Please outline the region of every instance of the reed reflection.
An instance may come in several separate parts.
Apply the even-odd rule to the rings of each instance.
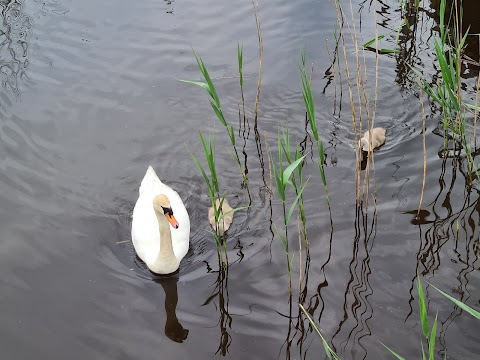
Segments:
[[[432,279],[441,265],[442,255],[442,249],[448,244],[444,251],[450,254],[446,257],[457,266],[446,265],[450,268],[459,270],[456,276],[457,285],[451,287],[449,292],[456,293],[455,297],[464,302],[469,299],[470,295],[468,288],[470,274],[477,270],[475,266],[478,261],[480,234],[478,225],[480,221],[480,201],[479,193],[471,185],[471,175],[466,171],[468,167],[464,158],[458,156],[453,158],[443,157],[441,167],[441,171],[438,182],[438,193],[427,209],[422,209],[418,214],[416,210],[405,211],[404,213],[412,216],[411,223],[417,225],[420,239],[419,248],[416,255],[417,265],[411,281],[409,304],[409,311],[405,320],[409,318],[413,312],[413,305],[417,273]],[[441,322],[440,341],[443,351],[447,351],[445,338],[448,327],[462,312],[455,308],[445,321]],[[459,193],[463,193],[462,198],[455,195]],[[425,288],[428,292],[429,286]]]
[[[29,65],[30,46],[29,44],[31,32],[34,23],[31,15],[25,12],[25,2],[21,1],[12,0],[0,2],[2,25],[0,32],[0,75],[2,83],[2,87],[13,92],[17,98],[20,94],[18,81],[24,76],[26,76],[26,70]]]
[[[219,354],[225,357],[229,352],[229,348],[232,342],[232,337],[229,332],[232,327],[233,319],[229,312],[228,274],[229,266],[224,264],[219,255],[218,262],[218,271],[213,271],[210,265],[206,261],[207,272],[217,274],[217,278],[215,282],[215,286],[210,296],[205,301],[202,306],[213,304],[219,312],[219,319],[217,325],[220,330],[220,338],[218,347],[215,353],[215,355]]]
[[[310,260],[311,262],[308,246],[305,249],[306,256],[304,265],[301,256],[299,256],[299,269],[298,292],[298,300],[294,301],[294,292],[290,293],[288,298],[289,314],[278,314],[288,319],[288,324],[286,337],[280,349],[281,352],[284,347],[285,349],[285,358],[288,360],[292,358],[292,345],[296,343],[298,352],[300,358],[305,358],[309,347],[304,345],[309,335],[313,330],[309,324],[305,325],[305,319],[303,314],[300,310],[298,304],[305,306],[308,293],[308,287],[310,264]],[[300,247],[299,254],[301,254],[302,250]],[[305,242],[309,241],[304,238]],[[299,232],[301,232],[300,227],[299,228]]]
[[[332,337],[332,347],[337,354],[345,354],[350,343],[350,351],[355,358],[359,358],[366,359],[368,354],[366,348],[362,343],[363,338],[371,336],[371,332],[368,322],[373,316],[373,309],[369,301],[369,297],[373,294],[373,290],[370,284],[369,279],[371,274],[370,263],[370,252],[374,243],[377,231],[377,213],[375,208],[370,223],[368,213],[362,206],[357,206],[355,221],[355,237],[353,249],[352,259],[349,265],[350,278],[345,289],[344,302],[343,307],[344,315]],[[349,328],[348,333],[342,341],[336,346],[334,340],[342,332],[342,328],[348,324],[348,318],[355,321]],[[337,346],[341,348],[341,353],[337,352]],[[360,350],[356,348],[359,346]]]

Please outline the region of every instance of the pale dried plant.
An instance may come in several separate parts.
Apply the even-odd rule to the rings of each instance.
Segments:
[[[258,133],[258,114],[260,94],[262,78],[263,49],[263,40],[262,36],[260,19],[259,8],[259,4],[252,0],[252,5],[253,5],[256,24],[258,40],[259,52],[259,69],[257,83],[257,91],[255,100],[254,121],[254,129],[256,136]]]
[[[422,115],[422,128],[423,150],[423,177],[421,194],[417,213],[417,217],[418,217],[420,213],[423,200],[426,181],[426,118],[423,97],[423,91],[421,86],[419,86],[420,91],[419,96],[420,101],[421,105]]]
[[[364,204],[368,209],[369,189],[371,176],[370,173],[373,172],[374,194],[374,200],[376,195],[374,156],[372,151],[369,151],[368,160],[362,186],[362,180],[360,164],[361,159],[360,154],[359,140],[363,132],[362,128],[366,118],[366,126],[369,131],[374,128],[378,94],[378,68],[379,64],[377,15],[376,11],[377,5],[377,1],[373,0],[373,8],[375,27],[375,71],[374,94],[373,107],[371,106],[368,85],[367,67],[365,56],[365,51],[359,42],[360,40],[356,28],[353,6],[352,0],[349,0],[350,19],[349,21],[341,5],[340,1],[334,1],[341,42],[343,49],[344,70],[347,80],[352,120],[352,128],[354,136],[354,143],[356,155],[356,196],[357,204]],[[354,49],[356,71],[355,82],[353,79],[347,56],[347,49],[349,45],[345,38],[344,23],[348,29],[351,37],[351,44]],[[356,97],[353,96],[356,88]],[[362,47],[362,52],[360,52],[360,47]]]
[[[475,102],[474,121],[473,137],[474,139],[474,146],[475,152],[477,149],[477,143],[476,130],[476,126],[478,114],[478,107],[479,105],[478,100],[480,89],[480,73],[477,77],[476,91]],[[480,34],[479,36],[479,41],[480,39]]]

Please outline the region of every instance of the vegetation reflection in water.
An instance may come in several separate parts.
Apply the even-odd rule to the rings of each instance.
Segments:
[[[264,184],[272,200],[272,177],[283,207],[284,220],[282,232],[273,224],[286,254],[289,277],[289,314],[280,314],[288,319],[288,332],[283,347],[288,360],[291,356],[291,347],[296,337],[300,356],[304,357],[308,349],[303,347],[308,335],[314,328],[320,336],[327,356],[338,359],[337,350],[344,352],[349,342],[357,343],[364,351],[366,357],[367,350],[362,344],[362,338],[371,334],[368,323],[373,315],[373,310],[367,299],[374,293],[369,284],[369,277],[371,273],[369,252],[375,240],[377,217],[374,154],[370,153],[366,163],[357,161],[357,207],[355,223],[356,233],[352,258],[349,271],[351,276],[345,290],[344,309],[348,308],[349,294],[354,294],[356,324],[340,349],[324,338],[312,317],[319,309],[318,319],[322,318],[324,307],[321,291],[328,285],[325,269],[331,257],[334,224],[331,217],[329,256],[321,268],[324,279],[317,287],[317,294],[307,300],[310,262],[309,244],[307,234],[307,221],[302,194],[308,181],[303,181],[302,170],[306,155],[304,146],[297,145],[292,157],[288,127],[278,132],[277,143],[278,162],[272,160],[266,136],[264,142],[269,160],[270,184],[265,179],[262,146],[255,120],[255,135]],[[461,19],[457,10],[453,23],[454,28],[453,47],[446,43],[448,38],[445,22],[446,1],[442,0],[440,6],[440,41],[435,40],[435,51],[441,70],[436,84],[431,85],[421,73],[411,67],[410,80],[415,85],[414,75],[420,78],[420,86],[441,108],[443,116],[443,132],[437,133],[445,138],[445,151],[438,153],[443,158],[440,184],[444,184],[444,177],[448,159],[452,159],[452,182],[450,187],[441,186],[436,200],[430,205],[435,215],[435,220],[428,220],[430,212],[424,209],[420,200],[419,208],[405,213],[413,215],[412,224],[418,225],[422,241],[417,255],[417,267],[412,281],[409,316],[414,312],[412,307],[414,283],[416,278],[420,315],[426,349],[429,360],[435,357],[435,340],[437,336],[437,319],[429,326],[424,292],[418,272],[420,264],[424,268],[421,275],[433,274],[440,265],[439,251],[446,242],[454,238],[458,247],[459,238],[467,238],[468,232],[466,225],[474,223],[473,214],[478,212],[478,199],[472,202],[471,191],[476,179],[477,168],[474,160],[477,155],[476,146],[476,120],[479,106],[461,102],[463,90],[460,78],[461,55],[465,46],[467,34],[461,34]],[[387,35],[379,35],[362,45],[376,52],[374,96],[370,99],[366,65],[359,41],[353,12],[349,20],[341,2],[334,1],[338,25],[335,38],[335,48],[332,56],[327,45],[332,66],[325,72],[331,77],[327,85],[333,82],[335,89],[335,108],[337,100],[337,82],[344,76],[347,80],[356,150],[358,155],[358,139],[364,126],[370,129],[374,127],[378,97],[377,84],[379,55],[384,54],[394,54],[402,52],[403,35],[411,29],[415,30],[421,8],[418,1],[401,2],[402,22],[395,30],[395,44],[401,50],[380,48],[379,43]],[[325,169],[326,159],[323,142],[318,133],[314,101],[311,89],[311,79],[306,72],[306,58],[302,52],[300,70],[306,114],[306,135],[314,139],[318,149],[318,168],[326,194],[326,203],[331,214]],[[221,341],[217,353],[226,354],[232,339],[227,330],[232,326],[232,318],[228,312],[228,264],[219,267],[215,291],[207,300],[204,305],[218,297],[220,316]],[[246,161],[243,170],[237,153],[233,125],[227,125],[212,81],[202,60],[194,54],[206,83],[190,82],[203,87],[214,101],[210,103],[220,121],[227,129],[232,144],[235,150],[234,159],[240,167],[246,185],[248,171]],[[289,222],[298,204],[299,274],[297,306],[293,306],[293,288],[291,274],[294,254],[289,251]],[[436,215],[435,206],[439,202],[444,208],[455,184],[457,168],[465,178],[466,200],[462,209],[455,212],[450,208],[446,217]],[[243,139],[246,144],[245,129],[246,120],[242,64],[243,49],[239,44],[237,52],[241,93],[241,106],[239,105],[239,135],[241,130],[243,110]],[[466,166],[462,157],[448,152],[449,139],[453,139],[453,144],[459,144],[465,150]],[[437,289],[462,309],[478,317],[478,312],[445,293]],[[204,138],[200,134],[205,151],[209,168],[215,147],[204,143]],[[286,206],[286,190],[289,184],[294,188],[295,198],[290,206]],[[467,115],[469,110],[474,112],[472,129],[473,133],[467,136]],[[349,67],[347,52],[354,48],[356,65]],[[473,250],[477,255],[478,241],[472,234],[469,240],[477,245],[467,245],[467,252]],[[332,343],[340,332],[348,317],[347,312],[331,339]],[[374,207],[370,223],[368,205],[371,191]],[[258,14],[256,10],[257,27],[260,47],[262,43]],[[476,269],[467,262],[468,271],[463,274],[466,283],[467,274]],[[347,25],[352,41],[347,40],[344,30]],[[409,66],[412,62],[402,56],[398,58]],[[302,262],[302,243],[305,244],[305,260]],[[422,98],[422,107],[424,136],[426,131]],[[444,189],[448,189],[445,199],[440,200]],[[343,49],[344,62],[340,63],[340,53]],[[259,76],[257,97],[260,91],[261,76]],[[387,347],[396,358],[403,358]],[[304,314],[311,326],[305,326]],[[445,338],[439,339],[445,350]],[[431,225],[422,235],[424,225]],[[207,182],[204,171],[195,159]],[[424,170],[426,170],[426,158],[424,152]],[[254,119],[258,117],[257,105]],[[426,173],[424,173],[423,198]],[[471,140],[475,143],[471,152]],[[378,26],[376,22],[375,30],[378,35]],[[478,101],[478,87],[475,95]],[[439,234],[447,229],[447,234]],[[260,66],[262,52],[260,48]],[[309,123],[311,134],[307,130]],[[446,329],[442,329],[443,337]]]
[[[467,312],[478,318],[478,312],[455,299],[466,302],[471,295],[468,288],[471,275],[478,270],[480,206],[478,196],[477,164],[474,160],[480,152],[476,143],[476,120],[478,116],[478,79],[473,92],[461,83],[464,47],[469,38],[460,33],[461,21],[453,16],[450,22],[442,20],[449,11],[445,1],[441,2],[440,40],[434,50],[442,65],[436,75],[425,73],[416,65],[415,40],[421,19],[430,16],[418,1],[401,1],[401,24],[393,27],[394,46],[387,48],[379,46],[380,41],[389,41],[389,35],[377,35],[373,41],[361,44],[352,14],[350,23],[349,2],[334,1],[338,18],[333,53],[327,45],[331,63],[325,72],[326,86],[335,87],[334,114],[338,119],[344,94],[352,113],[352,127],[356,145],[363,128],[375,126],[377,98],[381,102],[381,94],[377,95],[376,84],[368,79],[362,45],[376,53],[376,62],[381,55],[395,57],[398,63],[397,81],[402,86],[418,86],[416,75],[421,74],[420,83],[425,94],[431,97],[442,112],[440,125],[434,133],[446,140],[439,152],[441,170],[437,195],[433,201],[404,212],[418,228],[419,245],[416,255],[416,267],[411,269],[410,308],[406,320],[414,313],[415,298],[419,301],[423,339],[428,356],[434,356],[431,350],[439,347],[446,354],[446,331],[454,319]],[[299,59],[301,81],[306,112],[305,121],[305,138],[299,143],[291,144],[289,129],[285,128],[278,132],[274,157],[280,159],[272,175],[273,162],[264,163],[264,158],[270,157],[267,139],[262,141],[255,119],[254,133],[262,175],[262,203],[269,202],[271,235],[278,237],[286,252],[290,278],[287,313],[279,313],[285,320],[285,339],[281,348],[287,358],[306,358],[310,347],[309,335],[318,330],[325,314],[324,290],[328,287],[327,270],[332,254],[334,228],[327,185],[328,176],[325,146],[316,126],[314,101],[310,86],[315,86],[306,70],[306,57],[302,54]],[[333,332],[318,340],[324,344],[326,353],[334,357],[344,354],[350,343],[361,348],[360,357],[368,355],[363,340],[371,335],[370,321],[373,316],[370,256],[377,232],[377,212],[375,195],[374,156],[373,152],[364,163],[357,161],[357,203],[354,222],[355,234],[343,299],[344,314]],[[9,49],[10,58],[1,58],[2,84],[16,96],[20,95],[18,79],[26,76],[32,47],[30,34],[35,14],[25,14],[22,1],[5,1],[0,5],[6,28],[1,45]],[[325,205],[329,208],[331,227],[322,230],[328,235],[328,247],[323,250],[327,255],[314,284],[310,272],[311,262],[307,232],[308,215],[303,204],[303,188],[314,185],[303,180],[303,165],[309,161],[307,155],[314,157],[324,189],[319,189],[319,194],[325,193]],[[240,91],[238,138],[235,134],[233,122],[227,122],[221,108],[220,98],[201,58],[196,58],[206,82],[200,85],[209,93],[212,109],[226,130],[232,145],[231,151],[233,160],[240,170],[241,181],[249,200],[241,210],[245,210],[252,202],[248,180],[247,156],[245,149],[250,133],[250,124],[245,109],[243,63],[243,47],[238,44],[237,55]],[[229,310],[228,275],[243,258],[240,240],[235,245],[236,259],[228,259],[227,238],[214,234],[215,241],[226,258],[219,257],[218,267],[207,263],[208,272],[216,275],[212,292],[203,302],[204,306],[216,305],[220,338],[216,354],[226,356],[234,339],[231,334],[234,318]],[[455,308],[444,322],[436,321],[437,331],[427,316],[426,301],[430,284],[423,288],[421,277],[432,277],[441,267],[440,251],[452,244],[456,262],[463,267],[457,278],[459,283],[452,284]],[[182,342],[188,338],[188,332],[176,317],[178,277],[156,278],[164,290],[166,315],[165,335],[173,341]],[[294,200],[286,209],[285,234],[273,231],[272,209],[273,184],[277,178],[282,181],[281,188],[292,190],[291,197],[281,201]],[[215,138],[201,135],[209,172],[208,179],[213,185],[212,200],[225,195],[218,183],[215,167]],[[300,266],[298,284],[292,283],[293,256]],[[298,238],[299,253],[291,252],[288,244]],[[464,195],[464,202],[458,206],[452,199],[460,193]],[[394,343],[384,342],[389,348],[400,353]],[[254,119],[258,118],[258,96],[255,103]],[[370,2],[378,14],[385,10],[376,8],[377,1]],[[453,25],[453,35],[448,35],[449,23]],[[312,148],[307,150],[306,141],[312,141]],[[291,175],[284,171],[293,164]],[[243,153],[239,144],[238,139],[243,140]],[[346,328],[349,336],[341,338]],[[262,79],[259,75],[258,95]],[[259,30],[260,55],[262,42]],[[367,205],[372,198],[374,207]],[[474,97],[464,101],[472,92]],[[348,90],[341,89],[347,82]],[[330,144],[334,150],[333,136]],[[53,5],[47,1],[46,8]]]

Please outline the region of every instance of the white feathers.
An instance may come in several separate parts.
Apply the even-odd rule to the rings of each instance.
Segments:
[[[370,137],[370,132],[368,129],[360,140],[359,146],[363,151],[368,152],[370,147],[370,151],[372,151],[385,143],[386,137],[385,135],[386,131],[384,128],[379,127],[371,129],[371,140]]]

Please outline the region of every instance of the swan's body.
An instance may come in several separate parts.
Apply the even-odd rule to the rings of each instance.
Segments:
[[[371,129],[371,140],[370,137],[370,131],[366,131],[363,136],[360,140],[360,146],[363,151],[368,152],[370,147],[370,151],[372,151],[377,148],[384,144],[386,139],[385,135],[386,131],[384,128],[379,127]]]
[[[190,224],[188,213],[178,193],[168,186],[160,181],[153,168],[149,166],[140,186],[138,199],[133,212],[132,227],[132,241],[137,254],[146,264],[151,271],[160,274],[168,274],[176,271],[183,257],[187,254],[189,246]]]
[[[223,201],[220,214],[221,215],[229,212],[231,213],[224,216],[219,222],[218,227],[219,235],[223,235],[229,228],[233,220],[233,212],[230,212],[233,210],[224,197]],[[216,229],[214,209],[215,208],[211,207],[209,208],[208,217],[209,221],[213,229]],[[218,208],[220,205],[220,199],[216,199],[216,207]]]

